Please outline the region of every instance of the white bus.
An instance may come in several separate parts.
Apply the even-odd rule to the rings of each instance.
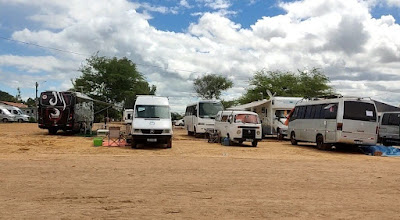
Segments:
[[[394,144],[400,144],[400,112],[383,112],[380,119],[379,130],[379,139],[382,144],[386,146],[388,146]]]
[[[296,145],[299,142],[315,142],[319,150],[329,150],[332,145],[340,146],[345,145],[376,145],[377,141],[378,125],[378,121],[377,112],[375,104],[371,99],[361,98],[343,97],[339,96],[334,98],[327,98],[301,101],[296,106],[294,111],[289,120],[288,132],[292,145]]]
[[[215,118],[218,112],[223,110],[223,106],[220,101],[210,100],[203,100],[187,106],[184,119],[186,128],[189,135],[193,135],[197,137],[201,134],[204,134],[206,131],[206,129],[213,129],[215,122]]]

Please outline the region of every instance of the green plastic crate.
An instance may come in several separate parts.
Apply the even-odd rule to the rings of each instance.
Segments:
[[[99,137],[95,138],[94,137],[93,142],[95,147],[102,146],[103,140],[102,138],[97,138]]]

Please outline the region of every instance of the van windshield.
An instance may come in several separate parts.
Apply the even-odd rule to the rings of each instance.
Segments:
[[[219,102],[213,102],[215,103],[209,102],[211,103],[199,103],[199,117],[202,118],[208,118],[215,119],[216,116],[218,112],[223,110],[223,107],[221,103]]]
[[[291,110],[276,110],[275,112],[275,116],[278,118],[286,118],[286,117],[290,111]]]
[[[376,112],[374,104],[370,103],[361,102],[353,101],[345,101],[344,104],[344,112],[343,119],[349,119],[354,120],[367,121],[376,122]]]
[[[235,122],[238,123],[248,123],[259,124],[259,119],[257,115],[247,114],[237,114],[235,117]]]
[[[135,109],[135,118],[150,118],[165,119],[169,119],[170,117],[169,107],[167,106],[147,105],[137,105]]]

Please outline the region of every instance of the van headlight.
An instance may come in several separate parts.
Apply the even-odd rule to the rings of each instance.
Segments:
[[[259,135],[262,133],[259,131],[256,132],[258,136]]]
[[[134,129],[134,132],[132,133],[140,133],[142,131],[139,129]]]
[[[241,130],[237,130],[237,134],[241,134]]]
[[[165,129],[164,128],[163,133],[170,133],[170,129]]]

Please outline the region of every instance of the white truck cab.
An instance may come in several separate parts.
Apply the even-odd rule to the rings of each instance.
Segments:
[[[133,116],[132,123],[132,128],[131,132],[132,136],[132,140],[131,142],[132,148],[137,148],[137,144],[150,143],[167,144],[167,148],[172,148],[172,136],[173,134],[171,116],[169,102],[168,98],[164,97],[155,96],[147,95],[138,96],[135,103]]]
[[[258,114],[250,111],[219,111],[216,117],[215,125],[215,129],[219,136],[222,141],[225,137],[229,137],[229,142],[234,142],[243,143],[244,141],[251,142],[253,147],[256,147],[258,142],[262,140],[262,126]]]

